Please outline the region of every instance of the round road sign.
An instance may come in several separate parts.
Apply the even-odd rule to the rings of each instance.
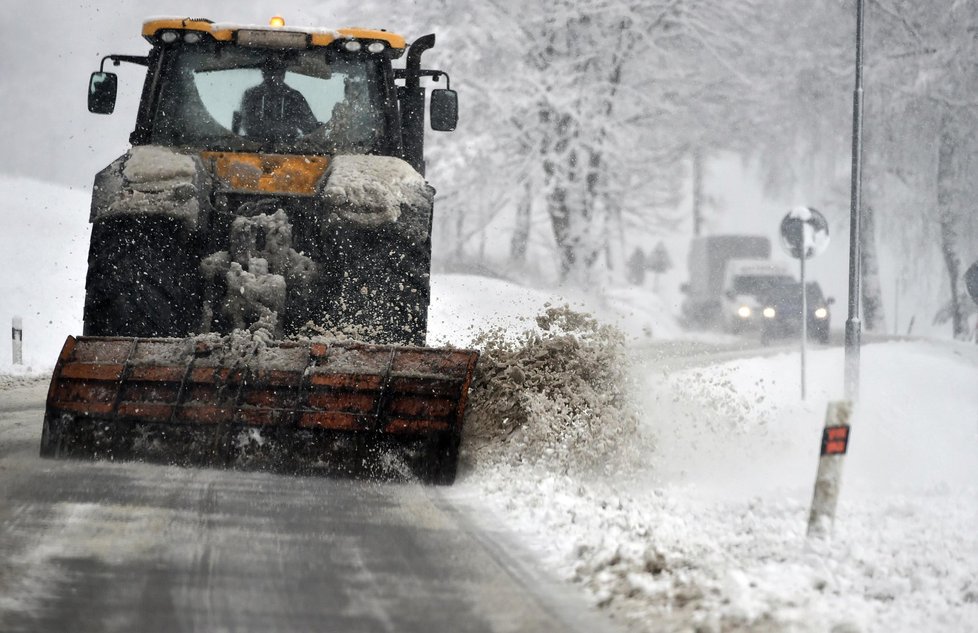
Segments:
[[[806,260],[822,253],[827,248],[829,241],[829,232],[827,220],[821,213],[810,207],[799,206],[791,210],[782,220],[780,229],[783,246],[788,254],[794,258],[801,259],[803,252]]]

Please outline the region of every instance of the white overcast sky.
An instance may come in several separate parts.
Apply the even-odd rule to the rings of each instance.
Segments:
[[[149,47],[140,34],[142,20],[149,16],[178,15],[209,18],[221,22],[266,23],[271,15],[282,14],[291,25],[332,27],[355,26],[386,28],[412,38],[423,33],[413,32],[412,3],[395,3],[379,9],[371,2],[277,0],[273,2],[250,0],[165,0],[157,2],[113,1],[66,2],[54,0],[4,0],[4,18],[0,28],[0,137],[5,145],[0,156],[0,171],[88,187],[95,173],[126,150],[144,73],[141,67],[126,65],[114,70],[120,77],[120,96],[116,112],[110,116],[91,115],[86,108],[86,90],[89,74],[96,69],[104,54],[144,54]]]

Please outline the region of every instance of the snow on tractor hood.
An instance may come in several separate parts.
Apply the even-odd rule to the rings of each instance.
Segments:
[[[120,216],[158,216],[169,217],[182,221],[191,231],[198,226],[202,199],[206,201],[208,188],[199,186],[205,174],[200,159],[192,155],[184,154],[159,146],[135,146],[125,155],[119,158],[96,176],[93,192],[91,221]]]
[[[322,194],[327,206],[342,218],[364,227],[374,227],[397,221],[401,214],[402,205],[412,208],[428,209],[432,204],[433,190],[419,173],[403,160],[395,157],[359,155],[336,155],[327,171],[327,180]]]
[[[397,223],[404,232],[426,231],[426,223],[433,203],[434,191],[419,173],[406,162],[396,157],[367,155],[296,156],[224,152],[185,153],[161,146],[136,146],[96,176],[93,198],[91,221],[120,216],[162,216],[180,220],[192,231],[198,228],[202,214],[210,210],[210,195],[216,186],[229,191],[262,195],[318,198],[327,224],[336,221],[367,229]]]

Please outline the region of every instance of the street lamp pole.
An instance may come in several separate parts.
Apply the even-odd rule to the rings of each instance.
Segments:
[[[864,21],[864,0],[857,0],[856,58],[855,85],[853,96],[852,162],[851,185],[849,271],[848,314],[845,331],[845,369],[844,377],[845,399],[852,401],[857,400],[859,395],[860,342],[861,336],[860,308],[861,286],[861,247],[860,230],[861,208],[862,146],[863,82],[863,43]]]

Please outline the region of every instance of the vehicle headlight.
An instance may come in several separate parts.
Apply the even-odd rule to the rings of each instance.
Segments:
[[[827,318],[828,314],[828,310],[824,307],[820,307],[814,311],[815,318],[819,319],[823,319]]]
[[[179,39],[179,34],[174,31],[165,31],[160,35],[160,39],[165,43],[173,43]]]
[[[383,42],[372,42],[367,45],[367,50],[371,53],[379,53],[384,51],[386,47]]]
[[[771,319],[776,316],[776,310],[772,307],[765,307],[762,312],[763,316],[766,318]]]
[[[751,315],[751,308],[745,305],[739,307],[737,311],[737,315],[742,318],[749,318]]]
[[[355,52],[359,51],[362,47],[361,41],[353,40],[349,40],[343,43],[343,48],[350,52]]]

